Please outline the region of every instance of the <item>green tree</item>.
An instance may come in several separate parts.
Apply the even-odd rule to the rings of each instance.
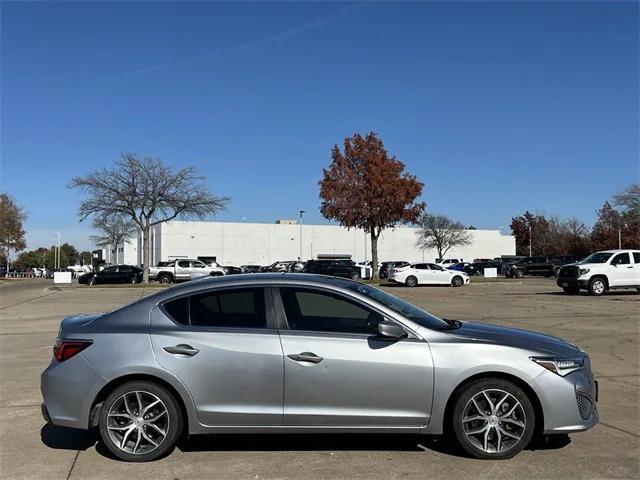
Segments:
[[[26,219],[26,214],[22,208],[18,206],[13,197],[5,193],[0,193],[0,251],[4,260],[7,265],[7,274],[8,272],[8,261],[11,251],[18,252],[26,248],[25,232],[23,228],[23,223]]]

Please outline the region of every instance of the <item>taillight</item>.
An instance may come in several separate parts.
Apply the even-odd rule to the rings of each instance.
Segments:
[[[83,340],[75,340],[73,341],[59,340],[53,348],[53,353],[55,358],[58,362],[62,362],[74,356],[82,351],[91,345],[93,341]]]

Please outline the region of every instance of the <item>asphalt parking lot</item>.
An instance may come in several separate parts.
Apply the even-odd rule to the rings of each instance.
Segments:
[[[108,458],[93,434],[46,426],[40,414],[39,376],[49,362],[60,319],[70,314],[106,311],[156,290],[151,288],[120,288],[80,287],[57,290],[48,289],[49,281],[31,280],[0,287],[0,477],[10,479],[26,478],[71,479],[93,478],[218,479],[307,478],[311,479],[400,478],[474,477],[513,478],[638,478],[640,474],[640,407],[639,390],[640,296],[634,292],[621,292],[599,297],[561,295],[552,279],[525,279],[521,280],[475,283],[458,289],[443,287],[387,287],[390,291],[438,315],[454,319],[483,321],[544,332],[562,337],[585,348],[591,356],[594,372],[600,384],[600,424],[590,431],[538,444],[511,460],[499,462],[471,460],[437,437],[353,435],[260,436],[256,435],[210,436],[185,441],[167,458],[148,464],[129,464]]]

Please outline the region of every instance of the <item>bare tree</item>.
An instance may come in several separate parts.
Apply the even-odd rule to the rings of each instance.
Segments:
[[[420,229],[417,233],[418,237],[417,245],[423,249],[434,248],[438,251],[438,256],[441,260],[452,247],[463,246],[470,244],[470,235],[462,223],[453,220],[443,215],[425,214],[421,218]]]
[[[11,251],[17,252],[26,248],[25,232],[23,228],[23,223],[26,218],[26,214],[23,209],[19,206],[11,196],[5,193],[0,193],[0,253],[6,262],[7,267],[5,275],[8,275],[9,269],[9,255]]]
[[[110,217],[99,216],[93,219],[93,227],[99,234],[91,237],[92,242],[98,246],[110,246],[115,250],[116,256],[116,264],[118,259],[117,251],[119,245],[134,235],[138,229],[135,223],[131,220],[121,215],[114,215]]]
[[[140,229],[143,235],[143,282],[148,284],[149,276],[150,248],[149,236],[153,226],[179,217],[201,219],[219,212],[224,209],[229,200],[225,197],[217,197],[208,192],[203,183],[203,177],[199,175],[194,167],[187,167],[176,171],[158,159],[149,157],[139,158],[135,154],[125,153],[115,163],[115,168],[95,171],[84,177],[73,178],[70,188],[79,188],[90,197],[81,203],[78,213],[81,221],[91,216],[108,218],[121,215],[132,220]]]

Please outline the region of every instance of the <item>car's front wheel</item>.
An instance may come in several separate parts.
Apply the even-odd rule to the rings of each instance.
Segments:
[[[455,403],[452,417],[453,431],[458,442],[467,453],[476,458],[485,459],[506,459],[514,456],[527,446],[533,436],[535,424],[535,414],[531,401],[523,390],[512,382],[497,377],[472,381],[460,391]]]
[[[458,275],[456,276],[454,276],[451,282],[452,286],[455,287],[461,287],[464,283],[464,281],[462,277]]]
[[[132,381],[124,384],[114,390],[106,399],[100,412],[99,429],[102,442],[111,453],[122,460],[133,462],[144,462],[154,460],[167,454],[173,449],[182,432],[182,416],[177,401],[167,389],[154,383],[145,381]]]
[[[589,285],[589,293],[592,295],[599,296],[605,293],[607,289],[607,285],[604,279],[600,277],[595,277],[590,280]]]

